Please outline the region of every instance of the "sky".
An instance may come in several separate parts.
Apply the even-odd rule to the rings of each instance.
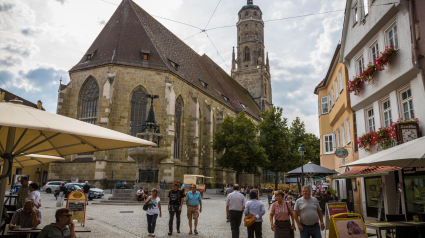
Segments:
[[[113,14],[121,0],[0,0],[0,87],[33,102],[42,101],[47,111],[56,112],[59,82],[66,84],[70,81],[68,70],[78,63]],[[283,107],[283,113],[290,123],[298,116],[305,123],[307,132],[319,135],[317,96],[313,92],[315,87],[326,75],[334,51],[341,38],[345,4],[345,0],[254,0],[254,4],[260,6],[265,23],[265,49],[269,54],[271,69],[273,105]],[[230,74],[232,47],[237,45],[236,29],[237,15],[242,6],[247,4],[247,0],[132,0],[144,9],[193,49],[201,55],[205,53]],[[200,29],[207,29],[205,33],[200,33]],[[230,26],[224,28],[210,29],[223,26]]]

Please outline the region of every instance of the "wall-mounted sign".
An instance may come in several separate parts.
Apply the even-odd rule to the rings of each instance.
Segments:
[[[335,155],[340,158],[345,158],[347,157],[349,153],[348,154],[348,150],[341,148],[339,150],[338,148],[335,152]]]

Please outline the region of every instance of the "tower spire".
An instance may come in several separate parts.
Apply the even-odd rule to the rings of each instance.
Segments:
[[[236,64],[235,55],[235,49],[233,45],[232,61],[232,70],[235,69],[235,62]]]
[[[266,62],[267,71],[270,73],[270,69],[269,62],[268,53],[267,51]]]
[[[247,0],[247,4],[253,4],[253,0]]]

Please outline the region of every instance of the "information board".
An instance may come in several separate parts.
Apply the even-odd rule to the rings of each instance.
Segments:
[[[68,195],[66,208],[70,209],[74,223],[79,223],[84,226],[85,224],[85,220],[86,206],[87,200],[86,196],[83,192],[79,191],[73,191]]]
[[[342,213],[340,214],[334,215],[330,217],[329,238],[367,238],[366,228],[362,219],[361,215],[352,213]]]
[[[329,228],[329,220],[331,216],[343,213],[348,213],[347,204],[343,202],[333,202],[331,203],[326,203],[325,208],[326,230],[330,229]]]

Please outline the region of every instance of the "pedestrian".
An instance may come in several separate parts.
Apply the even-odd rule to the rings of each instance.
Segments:
[[[142,197],[144,192],[142,187],[141,186],[139,190],[137,190],[136,194],[136,198],[138,201],[142,201]]]
[[[17,200],[16,209],[18,209],[23,208],[26,199],[29,195],[30,191],[29,192],[28,181],[28,177],[22,176],[21,175],[20,180],[21,186],[17,192]]]
[[[250,192],[250,186],[247,186],[246,191],[246,196],[247,200],[248,200]]]
[[[251,200],[250,201],[246,203],[245,214],[245,216],[251,214],[257,218],[255,223],[248,227],[247,228],[248,238],[254,238],[254,233],[256,238],[261,238],[262,236],[262,224],[263,220],[262,217],[265,213],[266,211],[263,203],[257,200],[258,196],[255,192],[250,192],[249,195]]]
[[[230,183],[228,187],[225,191],[224,196],[226,196],[233,192],[233,185],[234,187],[233,183]],[[228,219],[229,215],[230,214],[226,213],[227,215],[227,221],[225,222],[230,222],[229,217]]]
[[[195,184],[191,184],[191,191],[187,192],[186,198],[187,212],[190,230],[188,234],[191,235],[192,233],[192,219],[194,219],[194,234],[198,234],[197,228],[199,213],[203,212],[202,211],[202,198],[199,191],[196,190],[196,186]]]
[[[154,234],[156,222],[159,213],[159,217],[162,217],[162,215],[160,199],[158,196],[158,192],[156,188],[151,189],[151,197],[150,195],[144,204],[148,204],[148,209],[146,212],[147,216],[148,228],[148,236],[156,237],[155,236],[155,234]]]
[[[292,207],[290,203],[283,200],[284,194],[281,190],[275,191],[276,202],[272,204],[270,212],[270,220],[271,228],[274,232],[274,238],[285,237],[290,237],[291,227],[295,230],[294,216]],[[293,221],[291,226],[290,218]],[[273,223],[273,216],[275,220]]]
[[[243,213],[245,208],[245,202],[246,204],[245,198],[239,191],[239,186],[238,184],[234,184],[233,188],[233,192],[227,195],[226,204],[226,208],[227,220],[230,220],[230,224],[232,233],[232,238],[239,238],[239,234],[240,232],[239,228],[241,224],[242,218]]]
[[[88,181],[85,181],[85,185],[83,187],[83,192],[84,192],[86,196],[86,200],[88,206],[89,205],[88,201],[90,189],[90,186],[88,185]]]
[[[29,200],[24,203],[24,207],[17,210],[15,212],[12,217],[9,227],[12,231],[14,229],[16,225],[20,225],[23,228],[30,228],[37,227],[41,222],[41,212],[37,209],[34,208],[34,204],[32,200]]]
[[[37,238],[57,238],[61,237],[72,238],[76,238],[75,229],[75,225],[72,220],[72,215],[70,210],[66,208],[62,208],[57,210],[55,214],[56,222],[57,223],[51,223],[50,225],[46,225],[39,234]]]
[[[321,208],[319,203],[317,199],[311,196],[311,185],[306,185],[302,187],[302,197],[298,199],[295,204],[294,213],[295,220],[300,231],[301,238],[321,238],[321,230],[324,230],[325,227],[323,221],[323,216]],[[320,227],[319,224],[319,218],[320,220]]]
[[[30,184],[29,185],[30,195],[25,199],[26,201],[31,200],[32,200],[34,204],[34,208],[39,209],[41,206],[41,199],[40,192],[38,190],[39,187],[38,186],[36,183],[32,183]]]
[[[173,183],[172,191],[171,189],[168,196],[169,198],[168,207],[169,215],[170,213],[169,226],[169,231],[168,235],[171,236],[173,231],[173,222],[174,214],[176,214],[177,233],[180,233],[180,218],[184,195],[182,191],[178,189],[178,183],[174,182],[176,183]]]
[[[64,201],[64,199],[66,191],[65,183],[63,182],[62,182],[60,187],[57,189],[61,191],[59,193],[59,197],[61,200],[61,205],[63,205]]]

